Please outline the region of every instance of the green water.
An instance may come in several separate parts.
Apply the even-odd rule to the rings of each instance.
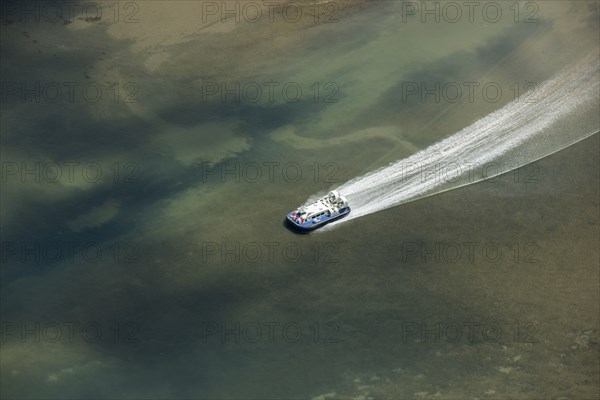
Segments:
[[[2,195],[2,396],[9,398],[184,398],[228,399],[567,398],[590,398],[598,394],[599,291],[598,284],[598,135],[499,178],[380,212],[317,235],[295,235],[282,225],[284,215],[311,195],[409,155],[452,134],[511,101],[530,83],[540,83],[588,54],[598,51],[598,3],[538,2],[535,9],[521,2],[517,23],[509,2],[502,2],[503,17],[493,24],[478,14],[455,23],[408,16],[400,1],[335,2],[336,23],[297,22],[204,22],[200,2],[139,2],[134,24],[111,20],[108,11],[97,24],[76,19],[70,24],[2,19],[1,64],[3,91],[1,127],[3,174]],[[83,101],[79,91],[74,102],[20,101],[19,95],[8,95],[6,82],[118,83],[119,95],[116,103],[108,90],[98,102]],[[406,84],[433,84],[497,83],[503,94],[492,102],[478,90],[457,102],[405,94]],[[7,245],[48,247],[70,243],[102,245],[104,255],[94,263],[77,251],[73,257],[50,262],[41,249],[23,259]],[[8,167],[36,164],[76,162],[74,179],[49,180],[9,174]],[[264,89],[258,101],[204,94],[214,84]],[[91,323],[102,328],[102,339],[84,341],[79,328]],[[104,178],[83,180],[79,166],[98,163]],[[279,88],[292,83],[303,90],[299,102],[287,100]],[[50,323],[62,326],[63,336],[53,342]],[[277,82],[272,102],[265,93],[265,82]],[[538,22],[523,23],[524,12],[533,10]],[[65,332],[68,323],[78,324],[72,341]],[[421,326],[441,328],[441,334],[424,332]],[[23,325],[40,333],[24,333]],[[451,333],[459,325],[461,338]]]

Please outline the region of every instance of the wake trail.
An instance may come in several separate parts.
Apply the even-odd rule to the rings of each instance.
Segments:
[[[330,224],[330,228],[353,219],[418,199],[494,177],[547,156],[590,136],[599,130],[599,80],[600,63],[596,54],[563,71],[553,78],[541,84],[535,94],[535,101],[526,102],[523,98],[519,98],[449,137],[406,158],[342,184],[337,190],[347,197],[352,210],[346,218]]]

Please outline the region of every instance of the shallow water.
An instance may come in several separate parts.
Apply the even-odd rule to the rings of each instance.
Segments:
[[[99,22],[18,22],[3,15],[1,28],[2,118],[2,242],[2,396],[13,398],[319,398],[590,398],[598,393],[598,194],[598,134],[550,156],[490,180],[355,219],[317,235],[296,235],[283,227],[283,216],[314,193],[323,192],[424,149],[510,103],[531,84],[546,81],[585,56],[598,53],[598,3],[537,2],[536,23],[525,23],[525,2],[517,20],[506,2],[499,22],[490,23],[479,14],[457,23],[422,21],[396,1],[334,3],[337,22],[298,21],[223,22],[197,2],[139,2],[135,24],[115,20],[108,11]],[[64,93],[58,102],[23,100],[8,83],[115,83],[120,93],[103,86],[103,98],[91,103],[78,90],[72,103]],[[497,99],[478,90],[454,102],[452,92],[425,94],[434,84],[496,84],[503,92]],[[585,120],[562,119],[552,132],[569,134],[573,124],[594,125],[598,121],[586,114]],[[244,96],[208,94],[223,83],[248,89]],[[63,176],[53,179],[48,162],[62,165]],[[20,175],[22,167],[33,168],[40,162],[40,173]],[[256,102],[250,101],[257,86],[263,92]],[[270,99],[268,82],[279,83]],[[65,162],[75,162],[71,180]],[[95,179],[93,162],[104,174]],[[52,259],[58,245],[63,257]],[[294,103],[297,86],[303,95]]]

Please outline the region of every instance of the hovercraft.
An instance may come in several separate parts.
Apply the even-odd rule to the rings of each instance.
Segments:
[[[328,195],[311,204],[304,205],[292,212],[288,213],[287,218],[288,223],[294,228],[303,231],[313,230],[344,216],[350,212],[350,208],[347,199],[334,190],[328,193]]]

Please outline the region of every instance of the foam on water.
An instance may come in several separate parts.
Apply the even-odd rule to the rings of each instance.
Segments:
[[[552,79],[540,85],[532,102],[517,99],[449,137],[409,157],[345,183],[337,189],[348,198],[352,211],[347,217],[330,225],[330,227],[341,223],[404,203],[493,177],[542,158],[584,139],[597,132],[600,125],[597,114],[599,106],[599,62],[596,54],[564,70]]]

